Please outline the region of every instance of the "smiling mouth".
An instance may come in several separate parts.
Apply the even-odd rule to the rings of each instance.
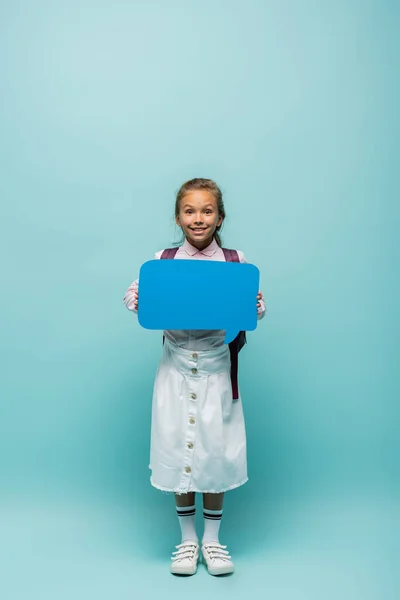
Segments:
[[[197,232],[201,232],[206,230],[206,228],[190,228],[192,231]]]

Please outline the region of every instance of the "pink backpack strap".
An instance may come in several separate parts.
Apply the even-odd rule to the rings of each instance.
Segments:
[[[233,399],[235,400],[239,398],[238,375],[238,355],[243,346],[246,344],[246,331],[240,331],[236,337],[229,345],[230,354],[231,362],[231,367],[230,371],[232,390]]]
[[[233,399],[237,400],[239,396],[238,381],[238,355],[243,346],[246,342],[246,335],[244,331],[241,331],[233,341],[229,344],[231,363],[231,379]],[[240,259],[237,250],[232,249],[222,248],[226,262],[235,262],[239,263]]]
[[[160,259],[174,259],[179,247],[173,247],[175,248],[164,249],[161,255]]]
[[[237,251],[232,249],[222,248],[226,262],[240,262],[240,259]]]

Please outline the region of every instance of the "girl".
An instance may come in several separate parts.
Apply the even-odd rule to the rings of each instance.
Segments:
[[[234,572],[234,566],[227,549],[219,543],[219,531],[222,515],[224,492],[243,485],[247,481],[246,438],[241,398],[233,400],[230,373],[231,362],[229,348],[224,342],[225,330],[213,331],[195,330],[191,331],[170,330],[164,331],[165,341],[163,353],[156,377],[153,395],[150,456],[151,484],[161,490],[175,493],[176,507],[181,529],[182,539],[172,556],[171,573],[191,575],[196,572],[200,549],[195,526],[195,492],[203,493],[204,521],[204,532],[201,549],[203,558],[211,575],[220,575]],[[183,184],[177,195],[175,207],[175,218],[185,237],[184,244],[177,249],[175,258],[180,259],[225,261],[219,231],[226,216],[221,191],[215,183],[208,179],[194,179]],[[129,310],[137,313],[139,297],[137,279],[128,289],[123,301]],[[266,312],[263,296],[259,292],[255,306],[260,320]],[[246,263],[243,253],[238,250],[239,262]],[[162,251],[155,254],[156,260],[162,257]]]

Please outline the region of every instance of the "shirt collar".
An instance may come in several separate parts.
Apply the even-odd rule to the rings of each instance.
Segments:
[[[193,256],[198,253],[203,255],[210,256],[214,255],[216,251],[219,247],[214,237],[212,241],[207,247],[202,250],[200,250],[191,245],[185,238],[182,248],[188,255]]]

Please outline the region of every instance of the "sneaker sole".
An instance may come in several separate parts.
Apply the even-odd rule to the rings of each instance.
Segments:
[[[230,574],[234,573],[234,569],[235,570],[233,567],[229,567],[216,569],[208,568],[207,566],[208,573],[213,576],[217,576]]]
[[[180,568],[178,567],[174,567],[170,569],[171,573],[175,575],[183,575],[190,576],[196,574],[197,570],[197,566],[193,568],[185,567]]]
[[[204,556],[203,555],[201,561],[203,562],[207,569],[209,574],[215,576],[231,574],[235,572],[235,570],[234,566],[229,566],[217,568],[213,569],[212,567],[208,567],[207,562]]]

